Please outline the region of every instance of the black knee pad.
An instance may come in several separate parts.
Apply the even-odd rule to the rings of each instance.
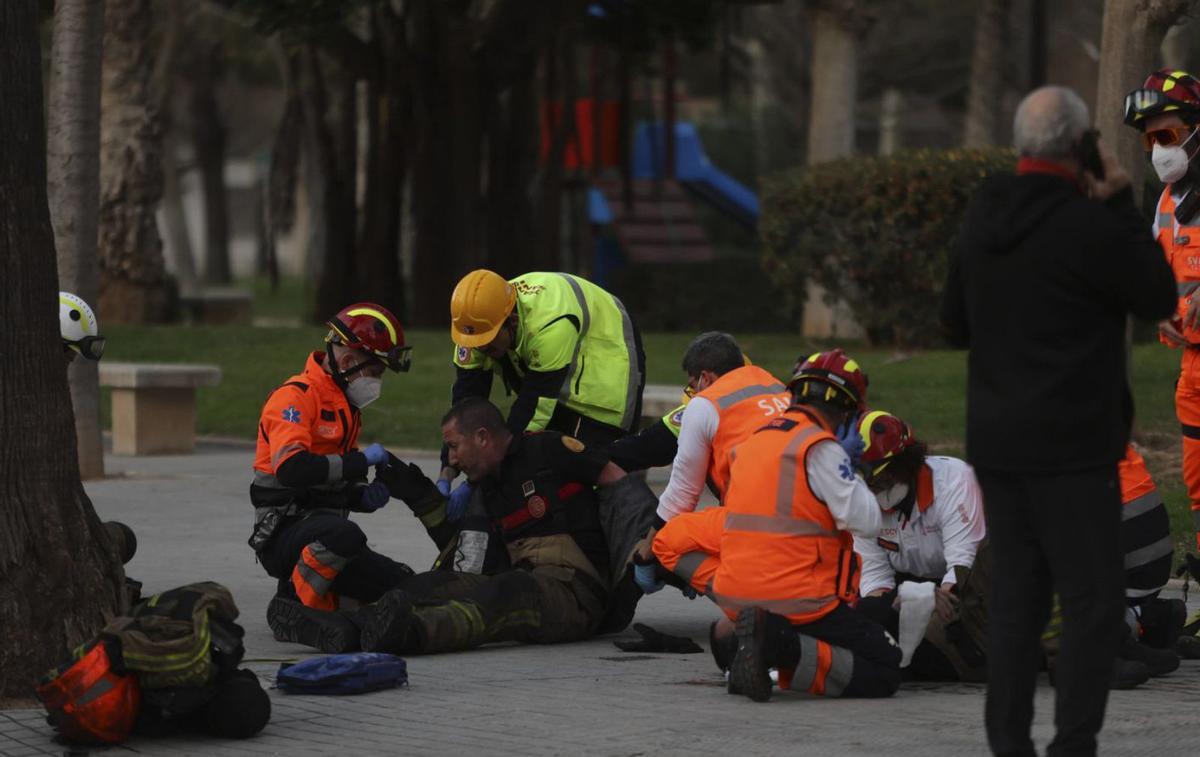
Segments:
[[[340,523],[334,524],[314,539],[339,556],[348,557],[353,557],[366,547],[367,540],[365,534],[357,524],[349,520],[341,520]]]

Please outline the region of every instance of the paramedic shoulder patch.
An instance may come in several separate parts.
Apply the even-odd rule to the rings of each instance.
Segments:
[[[560,438],[563,444],[570,452],[579,453],[585,449],[585,445],[577,439],[571,436],[564,435]]]

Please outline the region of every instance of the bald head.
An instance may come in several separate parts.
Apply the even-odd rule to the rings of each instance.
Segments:
[[[1034,90],[1024,98],[1018,107],[1014,119],[1014,145],[1020,156],[1055,161],[1072,158],[1080,138],[1090,125],[1088,108],[1078,94],[1069,88],[1057,86],[1046,86]]]

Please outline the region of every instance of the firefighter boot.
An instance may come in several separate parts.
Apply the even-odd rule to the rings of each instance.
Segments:
[[[770,698],[772,687],[769,669],[773,667],[780,671],[786,671],[789,677],[799,661],[799,638],[786,618],[756,607],[742,610],[737,617],[735,631],[737,647],[731,662],[728,691],[733,694],[742,693],[755,701],[764,702]]]
[[[282,595],[276,595],[269,604],[267,610],[267,620],[276,641],[297,643],[318,649],[323,652],[332,653],[354,652],[359,650],[359,628],[341,613],[318,610],[304,606],[298,599]]]
[[[1154,598],[1143,603],[1140,608],[1140,622],[1142,629],[1141,643],[1159,649],[1173,649],[1176,640],[1183,632],[1187,617],[1186,605],[1179,599],[1166,599]]]
[[[1150,676],[1157,677],[1168,674],[1176,670],[1180,664],[1180,656],[1170,649],[1158,649],[1130,639],[1124,642],[1118,653],[1119,658],[1143,663],[1146,667]]]
[[[358,616],[361,621],[361,643],[363,651],[372,652],[393,652],[408,651],[404,644],[417,635],[410,633],[414,624],[412,601],[409,595],[401,589],[394,589],[387,592],[377,601],[359,609]]]

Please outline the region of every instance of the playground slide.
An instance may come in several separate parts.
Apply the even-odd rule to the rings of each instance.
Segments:
[[[675,126],[675,175],[680,184],[748,229],[754,230],[759,214],[759,204],[756,194],[743,184],[713,165],[707,156],[695,126],[688,122],[677,122]],[[662,123],[644,124],[638,126],[634,147],[633,166],[633,178],[658,178],[662,176],[664,159],[663,128]]]

